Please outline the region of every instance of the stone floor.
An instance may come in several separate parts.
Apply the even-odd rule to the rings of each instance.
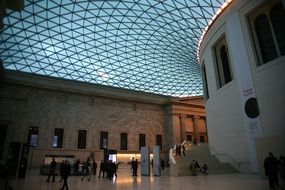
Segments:
[[[259,175],[247,174],[237,174],[215,175],[202,175],[194,177],[193,176],[173,177],[167,175],[167,170],[163,171],[162,176],[159,177],[155,176],[144,176],[132,177],[131,174],[130,169],[126,167],[127,168],[119,168],[118,173],[118,177],[112,181],[106,178],[99,178],[93,175],[90,181],[85,180],[81,181],[79,176],[70,176],[68,179],[69,190],[107,190],[114,190],[112,189],[121,190],[135,189],[150,190],[148,189],[157,190],[162,190],[166,189],[173,190],[210,190],[268,190],[268,184],[266,179],[260,179]],[[55,182],[46,183],[47,176],[38,175],[38,172],[28,172],[28,173],[25,179],[11,179],[10,183],[14,190],[59,190],[62,184],[59,181],[58,175]]]

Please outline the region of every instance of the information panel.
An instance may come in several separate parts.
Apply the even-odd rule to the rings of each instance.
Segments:
[[[149,176],[150,174],[150,158],[149,160],[150,155],[149,151],[149,147],[141,147],[141,175],[145,176]]]
[[[156,176],[160,176],[161,174],[160,159],[160,147],[158,146],[153,146],[153,175]]]

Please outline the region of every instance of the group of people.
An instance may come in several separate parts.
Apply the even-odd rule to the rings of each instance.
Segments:
[[[95,175],[97,174],[97,164],[95,160],[93,160],[89,157],[88,157],[86,162],[81,163],[80,159],[78,159],[75,161],[74,168],[74,174],[77,175],[86,175],[87,173],[90,174],[88,173]]]
[[[285,189],[285,158],[284,156],[280,156],[279,160],[274,156],[272,152],[269,152],[269,154],[265,159],[263,165],[264,165],[265,175],[266,176],[268,177],[269,185],[270,189],[274,189],[280,187],[282,188],[280,189]],[[280,180],[282,181],[279,181],[279,172],[280,174]]]
[[[132,172],[132,176],[137,177],[135,176],[139,176],[137,175],[138,167],[138,160],[133,158],[132,157],[131,166]]]
[[[178,156],[176,155],[181,156],[181,150],[182,152],[185,157],[185,146],[183,144],[179,145],[181,144],[176,144],[174,148],[175,150],[175,156]]]
[[[67,180],[71,172],[71,166],[68,160],[62,160],[59,170],[61,179],[60,180],[61,183],[63,180],[63,186],[62,184],[61,190],[67,189],[68,190],[69,189],[68,186]],[[80,179],[82,180],[87,177],[88,180],[90,181],[92,170],[95,174],[96,176],[96,169],[97,165],[95,161],[93,161],[89,156],[87,160],[82,166],[82,171],[83,177]],[[54,156],[51,161],[49,167],[49,173],[46,182],[49,182],[52,176],[52,182],[55,182],[55,177],[56,173],[57,161],[56,163]],[[80,164],[80,160],[77,160],[74,165],[74,174],[78,175],[79,173]],[[92,169],[93,167],[94,169],[94,170]]]
[[[118,165],[121,163],[112,162],[114,161],[110,160],[106,162],[105,162],[102,160],[100,164],[99,178],[101,178],[101,173],[103,178],[105,177],[105,173],[106,175],[106,177],[111,180],[115,177],[116,178],[118,177],[117,174]]]
[[[199,161],[194,160],[191,162],[189,167],[191,171],[193,176],[197,176],[197,172],[200,172],[206,175],[208,175],[207,170],[208,170],[208,166],[205,162],[201,168],[200,165],[198,162]]]
[[[281,155],[279,160],[274,156],[271,151],[268,156],[265,158],[264,162],[265,176],[268,176],[269,184],[270,189],[274,189],[281,186],[284,190],[285,180],[285,157]],[[104,178],[106,173],[108,178],[111,180],[115,177],[117,177],[118,164],[109,160],[107,163],[102,160],[100,164],[99,179],[102,173]],[[91,176],[92,172],[95,176],[96,174],[97,163],[89,157],[85,163],[83,163],[82,171],[83,175],[82,180],[86,178],[90,181]],[[68,189],[67,179],[70,174],[71,168],[70,164],[68,160],[63,160],[60,166],[60,171],[61,181],[63,181],[62,189]],[[191,171],[193,176],[197,176],[197,171],[207,175],[208,166],[205,162],[201,168],[197,160],[193,160],[189,167]],[[56,181],[55,180],[56,162],[53,157],[49,167],[49,172],[48,177],[46,181],[49,182],[52,176],[52,182]],[[138,169],[138,160],[133,158],[132,157],[131,166],[132,172],[132,176],[136,177]],[[80,161],[76,160],[74,167],[74,174],[78,174],[79,167]],[[181,150],[181,147],[177,148],[177,154],[181,156],[181,152],[179,154],[179,149]],[[281,184],[279,181],[278,175],[280,173]],[[161,162],[162,167],[164,167],[164,162]],[[179,145],[175,146],[179,147]]]
[[[67,189],[68,190],[68,187],[67,180],[70,173],[71,168],[70,164],[68,160],[63,160],[60,167],[60,171],[61,181],[63,180],[63,184],[61,190]],[[55,182],[55,178],[56,164],[55,158],[52,158],[52,160],[50,164],[49,173],[47,180],[47,182],[49,182],[51,175],[52,177],[52,182]]]

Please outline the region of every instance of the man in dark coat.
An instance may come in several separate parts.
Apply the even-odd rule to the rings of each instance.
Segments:
[[[63,185],[61,189],[61,190],[65,190],[63,189],[66,188],[66,190],[68,190],[68,187],[67,180],[70,173],[70,170],[71,168],[69,163],[68,160],[65,160],[62,170]]]
[[[53,156],[51,163],[50,162],[49,174],[47,180],[48,183],[49,181],[51,174],[53,178],[52,182],[55,182],[55,177],[56,163],[55,159]]]
[[[269,155],[264,161],[265,176],[268,176],[269,181],[269,185],[270,189],[274,189],[275,188],[279,185],[278,182],[278,161],[276,157],[274,157],[272,152],[269,152]]]
[[[133,172],[133,176],[137,176],[138,164],[137,158],[136,160],[132,160],[131,165]]]

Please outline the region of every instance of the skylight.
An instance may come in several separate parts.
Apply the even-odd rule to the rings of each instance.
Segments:
[[[182,97],[202,95],[202,83],[199,68],[196,58],[197,47],[202,33],[217,10],[221,7],[225,0],[146,0],[83,0],[79,1],[63,0],[26,0],[24,11],[18,12],[9,10],[4,20],[5,26],[0,33],[0,53],[5,69],[14,70],[48,76],[122,88],[177,97]]]

